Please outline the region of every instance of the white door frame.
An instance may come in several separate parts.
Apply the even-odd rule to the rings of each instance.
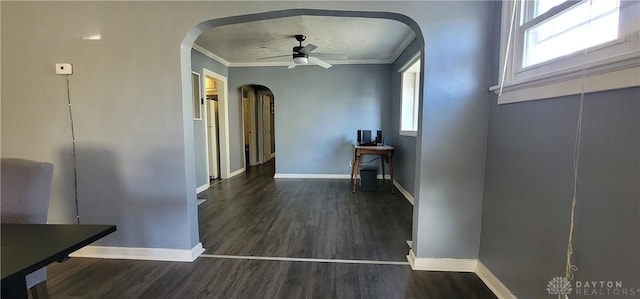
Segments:
[[[218,111],[215,107],[216,104],[211,102],[218,102],[207,99],[205,94],[205,126],[206,128],[205,137],[207,156],[207,173],[210,178],[220,178],[220,166],[218,161],[220,156],[218,148],[219,142],[218,124],[216,124],[216,115]],[[212,78],[205,75],[203,82],[206,91],[207,83],[207,78],[211,78],[215,82],[216,80]],[[211,143],[210,136],[215,134],[216,142]],[[210,124],[210,120],[214,123]]]
[[[269,94],[265,93],[260,96],[262,103],[263,125],[262,131],[263,137],[263,145],[262,143],[263,151],[263,164],[270,160],[272,155],[271,150],[271,128],[270,123],[272,118],[270,113],[271,97]],[[268,105],[264,105],[266,101]]]
[[[249,118],[249,124],[250,128],[249,137],[249,165],[254,166],[258,164],[258,161],[256,147],[256,137],[258,133],[256,125],[256,113],[255,109],[256,105],[255,90],[251,87],[246,85],[240,86],[240,97],[242,102],[245,98],[243,92],[246,89],[248,92],[248,96],[246,99],[248,100]],[[247,128],[243,128],[243,134]],[[243,119],[244,117],[244,113],[242,113]],[[243,126],[244,124],[244,118],[243,120]]]
[[[203,73],[205,77],[208,76],[222,82],[221,86],[218,87],[218,103],[219,125],[219,136],[218,136],[220,144],[220,178],[225,179],[230,178],[229,135],[229,127],[228,96],[228,88],[227,77],[207,69],[203,67]],[[209,162],[209,145],[207,138],[206,143],[207,159],[207,176],[210,177]]]

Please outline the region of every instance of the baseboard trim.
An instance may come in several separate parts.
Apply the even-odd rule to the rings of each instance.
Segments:
[[[291,179],[289,178],[298,179],[349,179],[351,175],[347,174],[303,174],[283,173],[276,173],[273,178]]]
[[[515,299],[516,297],[481,261],[478,261],[475,273],[496,296],[501,299]]]
[[[207,183],[203,185],[202,185],[198,187],[197,186],[196,193],[199,193],[205,191],[209,189],[210,185],[211,184]]]
[[[242,168],[238,170],[231,173],[230,172],[229,178],[231,178],[241,174],[245,172],[246,170],[246,168]]]
[[[417,258],[411,248],[408,254],[406,257],[411,268],[415,271],[438,271],[461,272],[474,272],[492,292],[500,299],[515,299],[517,298],[482,262],[477,259],[465,259],[443,258]]]
[[[284,178],[307,179],[345,179],[347,180],[351,178],[351,174],[303,174],[283,173],[276,173],[273,178]],[[390,180],[390,175],[386,173],[385,178]],[[378,174],[376,179],[382,179],[382,175]]]
[[[393,181],[394,185],[403,196],[413,205],[414,205],[414,197],[399,183],[395,180]]]
[[[412,249],[411,249],[406,257],[410,265],[413,270],[426,271],[440,271],[463,272],[475,272],[477,265],[477,259],[466,259],[444,258],[420,258],[416,257]]]
[[[155,248],[114,247],[102,246],[87,246],[69,255],[71,257],[97,258],[108,259],[121,259],[142,260],[165,261],[192,262],[205,251],[201,243],[199,243],[191,249],[177,249]]]

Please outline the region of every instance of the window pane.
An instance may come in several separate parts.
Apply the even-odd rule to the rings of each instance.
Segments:
[[[402,77],[403,77],[402,103],[401,110],[401,131],[413,131],[414,126],[413,121],[414,109],[414,105],[415,85],[415,73],[404,73]]]
[[[564,2],[566,2],[566,0],[537,0],[535,4],[534,12],[532,18],[534,18],[543,14],[548,11],[552,8]]]
[[[577,5],[525,31],[525,48],[523,60],[523,67],[529,66],[613,40],[618,37],[619,8],[619,0],[591,0]]]

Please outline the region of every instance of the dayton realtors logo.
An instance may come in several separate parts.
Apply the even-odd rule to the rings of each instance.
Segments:
[[[558,277],[554,277],[548,282],[547,286],[547,290],[548,294],[557,295],[566,295],[571,294],[572,290],[571,286],[571,282],[565,277],[557,276]]]
[[[640,296],[640,287],[630,288],[625,286],[622,281],[601,280],[583,281],[577,280],[573,284],[567,277],[558,276],[553,278],[548,282],[546,290],[551,295],[568,295],[572,294],[576,296],[605,296],[609,297],[618,296]]]

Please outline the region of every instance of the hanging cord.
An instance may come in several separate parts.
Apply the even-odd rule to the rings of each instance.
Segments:
[[[78,202],[78,192],[77,171],[77,167],[76,144],[76,140],[75,135],[74,124],[70,94],[70,84],[69,75],[66,76],[67,88],[67,99],[68,107],[70,122],[71,133],[72,143],[72,158],[74,177],[74,195],[76,212],[76,216],[77,224],[80,224],[80,220]]]
[[[504,84],[506,76],[507,68],[509,59],[510,49],[510,45],[512,40],[512,36],[514,28],[515,16],[516,14],[517,0],[514,0],[512,6],[512,10],[510,23],[505,54],[505,58],[504,60],[502,74],[500,82],[499,91],[498,95],[501,96],[503,92]]]
[[[574,178],[573,182],[572,199],[570,221],[567,250],[565,276],[571,282],[574,278],[574,272],[578,270],[577,266],[572,263],[573,252],[573,237],[575,221],[575,213],[577,198],[577,185],[578,181],[579,159],[583,116],[585,93],[585,86],[587,62],[587,56],[588,50],[586,47],[583,51],[583,58],[581,87],[581,91],[579,104],[578,117],[576,129],[576,136],[574,146],[573,169],[573,174]],[[589,0],[589,18],[587,24],[587,32],[589,32],[590,27],[593,2]],[[567,293],[564,298],[569,298]]]

